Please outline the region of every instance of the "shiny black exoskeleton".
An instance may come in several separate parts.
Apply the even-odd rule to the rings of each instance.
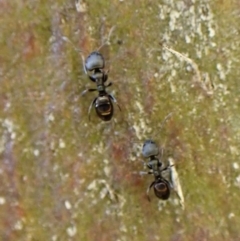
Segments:
[[[147,167],[151,170],[148,172],[141,172],[141,174],[150,174],[154,175],[155,180],[151,183],[147,190],[147,195],[149,200],[150,200],[149,196],[149,192],[152,187],[153,187],[155,195],[159,198],[163,200],[167,200],[170,196],[171,185],[169,181],[165,179],[162,175],[162,172],[167,170],[168,169],[172,167],[169,165],[163,168],[162,167],[162,162],[156,157],[159,153],[159,150],[156,143],[155,142],[151,140],[146,140],[148,141],[145,141],[142,149],[142,153],[145,158],[150,158],[147,164],[146,163]]]
[[[92,102],[89,108],[88,112],[89,120],[90,118],[90,114],[92,106],[93,106],[94,104],[97,115],[104,121],[108,121],[112,118],[114,111],[114,109],[112,101],[113,101],[117,104],[119,109],[121,110],[121,109],[113,95],[109,94],[106,92],[106,88],[112,85],[110,81],[106,86],[105,83],[108,79],[108,75],[106,71],[105,73],[104,66],[105,68],[105,62],[103,57],[99,52],[95,51],[94,51],[86,58],[84,69],[90,80],[96,83],[97,88],[95,89],[87,89],[81,94],[85,94],[87,92],[98,91],[98,95]]]

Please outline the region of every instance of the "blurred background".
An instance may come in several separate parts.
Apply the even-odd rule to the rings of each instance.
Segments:
[[[239,203],[240,173],[239,152],[240,130],[239,69],[240,49],[240,4],[238,0],[177,0],[117,0],[107,1],[87,0],[83,1],[49,0],[0,0],[0,124],[0,148],[1,152],[0,173],[0,239],[4,241],[78,241],[104,241],[108,240],[123,241],[169,241],[240,240],[240,208]],[[159,200],[150,192],[151,202],[147,201],[146,190],[153,179],[151,175],[141,177],[138,172],[145,170],[141,153],[142,144],[148,138],[153,138],[163,151],[162,161],[170,157],[174,159],[181,183],[185,200],[185,210],[181,206],[174,192],[166,203]],[[84,89],[96,87],[84,73],[81,54],[86,57],[105,43],[100,52],[104,55],[112,87],[108,89],[116,98],[123,111],[116,107],[113,119],[109,122],[102,122],[97,116],[93,107],[90,122],[87,115],[90,103],[98,95],[94,92],[79,96]],[[161,122],[170,112],[174,113],[160,130]]]

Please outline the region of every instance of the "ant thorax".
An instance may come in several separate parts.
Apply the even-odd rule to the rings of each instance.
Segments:
[[[148,168],[153,170],[153,172],[155,176],[160,175],[158,174],[162,171],[160,169],[162,165],[162,162],[158,160],[160,159],[156,158],[156,156],[151,156],[149,162],[147,164]]]
[[[104,76],[103,72],[99,70],[100,71],[95,71],[93,75],[91,75],[91,79],[92,77],[95,81],[98,80],[102,80],[102,79]]]
[[[99,92],[103,92],[103,90],[105,95],[105,87],[101,82],[98,86],[97,84],[97,89]]]

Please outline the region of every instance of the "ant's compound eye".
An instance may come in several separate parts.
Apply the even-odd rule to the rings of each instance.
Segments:
[[[95,69],[103,69],[105,65],[104,57],[98,52],[94,51],[96,52],[92,52],[87,58],[85,62],[85,66],[87,71],[93,71]]]

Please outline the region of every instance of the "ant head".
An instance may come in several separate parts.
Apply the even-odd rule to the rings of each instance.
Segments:
[[[153,141],[149,139],[150,140],[146,140],[143,145],[142,150],[142,155],[146,158],[153,156],[157,156],[159,153],[159,149],[156,143],[156,142]]]
[[[85,69],[88,71],[92,71],[98,69],[96,70],[104,69],[105,65],[105,62],[104,58],[101,53],[100,53],[96,51],[95,51],[91,53],[90,54],[86,59],[85,64]]]

